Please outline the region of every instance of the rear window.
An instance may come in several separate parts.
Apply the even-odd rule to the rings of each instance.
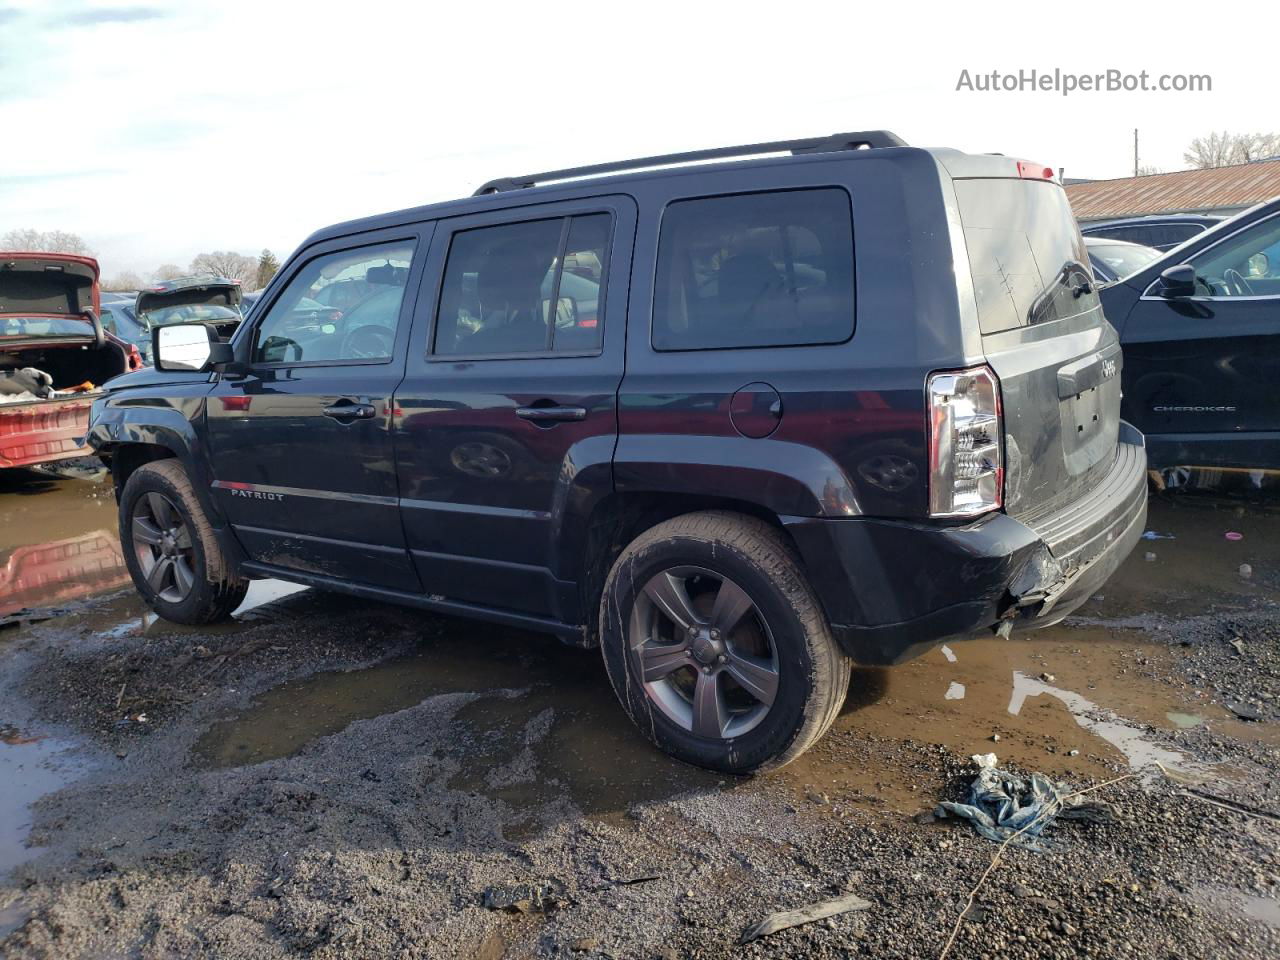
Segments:
[[[76,316],[42,317],[0,316],[0,339],[8,338],[59,337],[84,337],[93,335],[93,328],[89,321]]]
[[[1040,181],[1005,179],[964,179],[954,181],[977,303],[980,329],[985,334],[1062,319],[1093,310],[1099,303],[1083,241],[1063,190],[1055,184]]]
[[[659,245],[652,336],[654,349],[667,351],[804,345],[842,342],[852,336],[854,321],[852,221],[849,195],[840,189],[826,188],[736,195],[672,202],[664,212]]]

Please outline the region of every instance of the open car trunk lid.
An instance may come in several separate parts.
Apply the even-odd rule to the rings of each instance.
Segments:
[[[240,308],[242,293],[240,284],[221,277],[202,276],[177,279],[139,292],[135,304],[135,311],[139,321],[149,327],[185,323],[204,323],[214,325],[221,337],[229,337],[241,320]]]
[[[1082,239],[1062,188],[1051,180],[1012,178],[974,178],[954,180],[973,282],[983,350],[1000,383],[1005,433],[1005,512],[1030,525],[1089,493],[1109,470],[1116,456],[1119,429],[1121,351],[1116,333],[1105,319]]]
[[[90,257],[32,252],[0,252],[0,373],[31,367],[47,375],[58,394],[43,399],[49,384],[39,384],[41,396],[14,389],[14,380],[0,395],[0,468],[31,465],[85,454],[78,441],[86,431],[94,391],[110,378],[127,371],[136,358],[121,341],[104,335],[96,316],[99,309],[98,264]]]
[[[93,258],[70,255],[29,252],[0,252],[0,338],[21,334],[40,335],[42,326],[78,332],[77,322],[83,324],[85,333],[92,335],[92,324],[87,318],[87,311],[99,312],[98,264]]]

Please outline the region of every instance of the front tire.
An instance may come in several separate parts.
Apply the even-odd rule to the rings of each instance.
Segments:
[[[778,768],[806,751],[829,727],[843,702],[850,676],[850,663],[837,646],[795,556],[779,532],[759,519],[718,511],[683,515],[655,526],[633,541],[621,554],[606,580],[600,614],[601,651],[615,694],[639,729],[659,748],[683,761],[720,771],[743,774]]]
[[[167,620],[188,625],[203,625],[226,620],[243,600],[249,583],[230,574],[230,566],[222,552],[212,528],[186,474],[178,460],[169,459],[144,464],[129,477],[120,496],[120,537],[127,568],[140,595],[155,612]]]

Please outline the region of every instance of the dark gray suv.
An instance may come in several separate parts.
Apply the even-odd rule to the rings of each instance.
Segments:
[[[741,773],[786,764],[820,737],[843,703],[852,663],[895,664],[949,637],[1039,627],[1064,618],[1107,578],[1140,537],[1146,512],[1143,437],[1119,419],[1121,349],[1101,310],[1080,233],[1050,168],[1004,157],[912,148],[882,131],[628,161],[489,182],[473,197],[323,228],[292,255],[229,344],[205,326],[162,327],[155,332],[156,369],[119,378],[95,408],[88,442],[113,469],[129,566],[141,594],[164,618],[196,624],[229,616],[251,579],[270,577],[553,633],[580,647],[600,647],[617,696],[645,736],[680,759]]]

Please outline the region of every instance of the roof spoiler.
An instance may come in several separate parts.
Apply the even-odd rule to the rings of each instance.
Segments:
[[[835,134],[820,137],[716,148],[611,162],[514,177],[497,178],[482,185],[473,195],[478,196],[531,187],[541,183],[595,176],[632,170],[777,153],[804,154],[908,146],[901,138],[886,129]]]

